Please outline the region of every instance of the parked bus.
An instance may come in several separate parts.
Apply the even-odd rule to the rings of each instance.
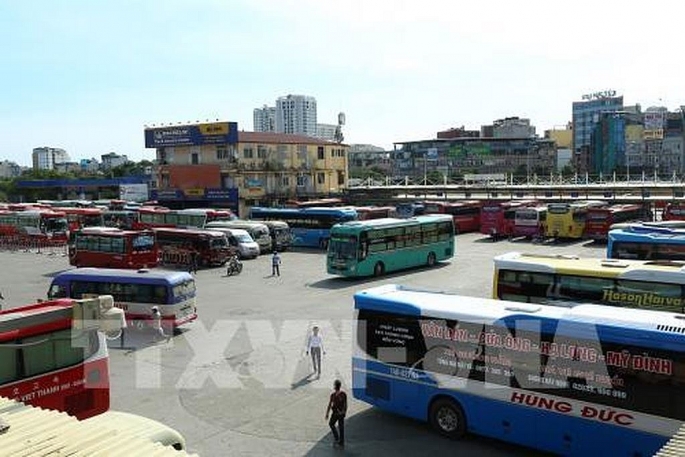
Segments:
[[[681,202],[669,202],[665,207],[662,213],[661,219],[665,221],[676,220],[685,220],[685,203]]]
[[[425,214],[448,214],[453,217],[456,233],[462,233],[472,231],[478,231],[480,227],[481,202],[476,200],[467,200],[458,202],[425,202]]]
[[[534,207],[520,207],[515,210],[514,221],[514,225],[512,233],[512,237],[521,237],[521,236],[533,239],[542,238],[545,234],[545,228],[547,212],[547,206],[536,206]]]
[[[329,274],[358,277],[363,276],[380,276],[388,272],[424,265],[432,266],[439,262],[453,257],[455,252],[454,223],[450,215],[426,215],[408,219],[395,219],[391,218],[349,222],[332,226],[331,237],[328,247],[327,270]]]
[[[57,299],[0,311],[0,396],[15,399],[35,406],[62,411],[82,419],[102,413],[109,409],[109,393],[108,356],[105,335],[100,330],[100,299],[77,301],[66,299]]]
[[[421,203],[400,203],[396,205],[396,209],[397,217],[402,218],[408,218],[425,214],[425,205]]]
[[[0,210],[0,237],[3,236],[48,240],[55,243],[63,243],[67,241],[69,229],[65,213],[57,211],[41,209],[42,210],[28,210],[18,211]]]
[[[226,221],[236,219],[231,211],[227,210],[199,209],[190,209],[172,210],[165,207],[153,206],[144,206],[138,209],[138,219],[137,228],[195,228],[200,229],[204,228],[208,222],[217,221]]]
[[[681,262],[645,261],[587,258],[579,258],[575,256],[552,256],[512,252],[495,257],[494,262],[495,267],[493,293],[494,298],[515,301],[549,304],[560,306],[572,306],[576,303],[583,302],[630,308],[639,308],[685,313],[685,271]]]
[[[612,229],[609,233],[607,248],[607,257],[615,259],[660,260],[685,261],[685,229],[673,229],[655,226],[634,225],[629,227],[618,229]]]
[[[159,254],[154,232],[150,230],[140,231],[121,230],[109,227],[88,227],[72,233],[69,245],[69,264],[78,267],[99,267],[132,269],[151,268],[157,266]]]
[[[65,213],[66,215],[69,226],[69,230],[74,231],[82,228],[96,226],[104,226],[103,209],[92,207],[55,207],[54,210]]]
[[[649,218],[649,212],[643,205],[635,204],[617,204],[612,206],[588,208],[587,215],[585,233],[585,237],[597,241],[606,241],[611,226],[617,223],[637,222]]]
[[[154,230],[162,262],[169,264],[190,265],[192,258],[193,252],[199,253],[198,266],[223,266],[234,252],[229,246],[225,233],[209,230],[166,228],[156,228]]]
[[[674,434],[685,420],[685,408],[680,407],[685,390],[682,380],[685,360],[685,327],[679,314],[583,304],[570,308],[526,304],[414,290],[393,284],[355,293],[355,346],[352,359],[352,390],[354,397],[386,411],[430,423],[439,433],[457,439],[470,432],[561,455],[574,456],[651,456]]]
[[[490,236],[495,239],[502,237],[509,237],[513,236],[515,221],[516,210],[521,207],[533,206],[536,201],[526,200],[514,201],[505,202],[489,201],[483,204],[480,213],[480,233]]]
[[[286,222],[273,220],[264,220],[260,222],[267,226],[272,242],[272,249],[281,252],[285,251],[290,248],[292,241],[292,236],[290,228]]]
[[[327,248],[331,228],[334,224],[357,220],[357,212],[351,207],[333,208],[281,208],[251,207],[250,218],[257,221],[278,220],[286,222],[291,229],[292,239],[292,246],[299,247],[318,247],[322,249]]]
[[[124,310],[125,316],[129,324],[138,328],[148,327],[152,322],[152,307],[157,306],[162,316],[162,325],[169,331],[173,331],[178,327],[197,319],[195,280],[190,273],[145,269],[136,271],[131,270],[93,268],[81,268],[60,273],[53,279],[48,292],[48,299],[69,297],[76,299],[92,295],[111,295],[114,299],[116,307]]]
[[[546,236],[558,239],[580,239],[584,235],[587,216],[587,212],[589,208],[606,206],[606,202],[596,201],[582,201],[570,203],[550,203],[547,208],[546,227]]]
[[[137,225],[138,215],[136,211],[128,210],[108,210],[103,213],[103,225],[106,227],[112,227],[129,230],[135,229],[139,226]]]
[[[246,230],[252,238],[260,247],[260,253],[271,252],[273,247],[272,240],[269,229],[266,225],[259,221],[234,220],[232,221],[217,221],[208,223],[205,227],[209,230],[220,228],[239,229]]]
[[[394,207],[388,206],[367,206],[363,207],[355,207],[356,212],[357,210],[359,220],[368,220],[386,218],[391,218],[396,217],[397,213]]]

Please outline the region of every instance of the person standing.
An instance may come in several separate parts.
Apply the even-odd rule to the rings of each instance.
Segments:
[[[272,276],[280,276],[280,272],[281,258],[277,251],[274,251],[272,257]]]
[[[334,382],[334,390],[330,397],[325,416],[326,421],[329,419],[329,415],[332,411],[329,422],[329,426],[333,434],[334,440],[334,446],[340,447],[344,447],[344,421],[347,410],[347,395],[341,388],[341,381],[337,379]],[[337,423],[338,427],[336,430],[336,424]]]
[[[312,334],[309,336],[307,344],[307,355],[311,354],[313,369],[314,373],[317,375],[317,379],[320,378],[321,372],[321,359],[322,353],[325,354],[325,350],[323,344],[323,340],[319,333],[319,326],[313,326],[312,330]]]
[[[160,337],[164,339],[168,342],[172,336],[165,334],[162,324],[162,316],[160,311],[157,306],[152,306],[152,315],[153,323],[152,321],[153,328],[156,333],[155,338]]]
[[[189,272],[195,274],[197,273],[199,262],[199,253],[196,249],[192,249],[190,252],[190,256],[189,260],[190,260]]]

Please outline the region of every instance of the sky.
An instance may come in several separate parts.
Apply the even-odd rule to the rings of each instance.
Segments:
[[[253,130],[252,110],[288,94],[304,94],[316,97],[319,123],[336,123],[338,112],[346,113],[345,144],[368,143],[390,149],[395,142],[434,138],[439,130],[463,126],[470,130],[507,116],[529,117],[539,132],[571,121],[571,104],[587,93],[611,89],[624,96],[624,104],[661,105],[673,110],[685,104],[685,63],[682,56],[684,3],[679,1],[630,2],[626,1],[496,0],[345,0],[61,0],[0,0],[0,158],[30,166],[33,147],[46,146],[65,148],[73,160],[95,157],[113,151],[135,160],[154,159],[155,151],[144,147],[144,125],[213,121],[237,121],[240,130]]]

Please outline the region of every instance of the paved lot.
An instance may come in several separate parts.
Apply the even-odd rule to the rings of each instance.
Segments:
[[[270,277],[269,256],[246,262],[241,276],[224,278],[222,269],[204,270],[197,273],[199,320],[167,343],[153,343],[151,333],[129,333],[123,350],[114,342],[111,347],[112,408],[151,417],[174,427],[187,438],[189,449],[203,456],[241,455],[318,456],[342,454],[332,449],[328,428],[323,417],[330,387],[337,376],[348,389],[350,376],[352,296],[355,291],[382,284],[393,283],[482,297],[490,296],[492,283],[492,256],[509,251],[574,254],[603,257],[603,247],[590,244],[544,245],[513,241],[492,242],[478,234],[462,234],[457,237],[457,256],[433,269],[418,269],[373,280],[351,281],[326,275],[323,252],[285,252],[280,277]],[[343,454],[422,456],[429,453],[486,456],[530,455],[532,451],[477,437],[454,443],[437,436],[424,424],[386,414],[352,399],[346,425],[349,444]],[[58,255],[1,252],[0,257],[2,268],[0,287],[6,298],[4,306],[17,306],[44,296],[53,274],[68,268],[66,259]],[[321,326],[326,348],[321,379],[310,378],[311,366],[303,351],[308,330],[314,322]]]

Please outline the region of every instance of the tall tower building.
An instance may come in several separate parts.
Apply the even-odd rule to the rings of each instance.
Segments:
[[[263,105],[263,108],[255,108],[253,112],[253,128],[255,132],[274,132],[276,123],[275,119],[276,117],[276,108]]]
[[[57,164],[69,162],[70,158],[66,151],[60,148],[54,148],[45,146],[43,147],[34,148],[32,155],[33,169],[51,170],[55,169],[55,165]]]
[[[275,112],[275,128],[277,133],[296,134],[306,135],[315,137],[317,133],[317,109],[316,100],[314,97],[302,95],[288,95],[283,97],[279,97],[276,102]]]

